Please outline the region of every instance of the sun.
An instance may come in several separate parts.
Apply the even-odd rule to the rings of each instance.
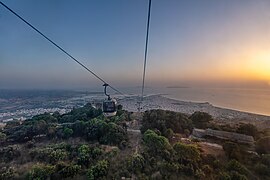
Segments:
[[[250,73],[252,73],[255,78],[262,79],[268,81],[270,84],[270,53],[268,52],[259,52],[261,53],[257,53],[251,57],[249,63],[249,67]]]

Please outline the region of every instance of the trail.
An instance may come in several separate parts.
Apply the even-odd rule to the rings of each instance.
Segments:
[[[134,113],[133,113],[131,117],[132,121],[127,123],[128,127],[127,130],[129,139],[132,149],[135,153],[138,153],[140,147],[141,133],[140,129],[141,127],[142,117],[142,113],[136,112]]]

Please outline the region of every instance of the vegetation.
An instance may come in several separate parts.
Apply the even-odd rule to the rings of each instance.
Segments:
[[[186,131],[192,132],[191,131],[193,127],[192,122],[188,117],[188,116],[184,114],[171,111],[157,110],[151,110],[145,112],[143,118],[141,130],[142,132],[143,133],[149,129],[156,130],[160,131],[161,135],[165,136],[168,135],[168,131],[172,131],[175,133],[183,133]]]
[[[269,179],[270,173],[269,135],[267,131],[261,132],[254,126],[250,124],[241,124],[233,129],[232,131],[253,136],[256,140],[255,148],[258,153],[252,151],[252,147],[228,141],[221,141],[223,154],[216,155],[215,152],[208,152],[201,146],[200,141],[185,141],[180,137],[188,137],[192,131],[193,127],[200,128],[214,127],[213,118],[206,113],[196,112],[190,116],[177,112],[158,110],[152,110],[144,112],[141,130],[141,136],[135,132],[128,132],[126,123],[132,119],[132,114],[119,108],[116,116],[109,118],[103,116],[101,111],[94,108],[89,104],[81,108],[74,109],[69,113],[61,115],[56,112],[52,114],[45,113],[22,122],[16,121],[8,124],[0,133],[0,179],[117,179],[126,178],[149,179],[226,179],[230,180],[237,179]],[[218,128],[228,128],[228,126],[214,125]]]
[[[197,112],[199,111],[195,112],[190,116],[190,120],[191,119],[193,123],[196,128],[200,128],[204,129],[208,127],[209,127],[209,123],[213,120],[212,116],[207,113],[203,112]]]

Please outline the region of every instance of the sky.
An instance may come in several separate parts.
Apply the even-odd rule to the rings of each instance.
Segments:
[[[221,1],[211,0],[152,0],[152,11],[150,24],[149,47],[146,71],[146,86],[170,86],[175,85],[186,86],[270,88],[270,0],[225,0]],[[148,3],[147,0],[25,0],[1,0],[8,6],[19,14],[101,77],[111,84],[117,87],[141,86]],[[3,7],[0,5],[0,88],[56,88],[60,89],[71,88],[75,89],[102,86],[101,82],[79,66]]]

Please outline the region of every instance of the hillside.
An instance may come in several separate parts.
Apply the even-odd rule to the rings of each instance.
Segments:
[[[171,111],[159,110],[151,110],[140,113],[135,113],[122,110],[120,105],[116,117],[107,118],[102,115],[102,111],[94,108],[89,103],[81,108],[74,109],[70,112],[62,115],[56,112],[52,114],[45,113],[24,121],[12,121],[7,123],[0,133],[0,179],[269,179],[270,173],[270,145],[269,130],[260,131],[254,126],[250,124],[228,125],[219,125],[214,121],[212,116],[206,113],[196,112],[191,115]],[[205,137],[201,139],[194,139],[190,136],[194,128],[204,129],[208,128],[245,134],[254,137],[256,143],[252,145],[233,142],[212,137]]]

